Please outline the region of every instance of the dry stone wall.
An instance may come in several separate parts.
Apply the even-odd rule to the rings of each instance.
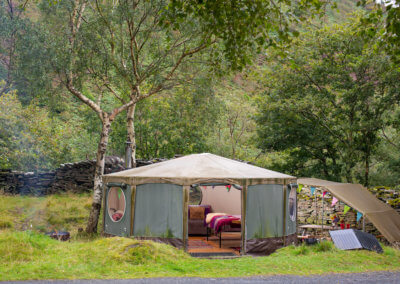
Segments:
[[[95,160],[80,161],[82,162],[60,164],[60,167],[52,171],[36,173],[32,172],[26,172],[14,171],[7,169],[0,169],[0,193],[10,194],[33,195],[38,195],[36,196],[51,194],[68,191],[76,193],[89,192],[93,189],[93,180],[95,165]],[[125,169],[124,164],[124,160],[115,156],[108,156],[105,160],[105,174],[121,171]],[[160,158],[148,160],[137,160],[137,167],[151,164],[167,160]]]
[[[75,163],[68,163],[60,165],[60,167],[53,171],[37,173],[31,172],[25,172],[6,170],[0,170],[0,191],[6,194],[37,195],[42,195],[51,194],[64,191],[69,191],[77,193],[87,192],[90,191],[93,186],[93,179],[95,164],[95,160],[88,160]],[[105,173],[110,173],[120,171],[124,169],[124,160],[118,157],[106,157],[105,164]]]
[[[344,209],[345,203],[339,201],[332,207],[332,196],[328,192],[324,198],[324,202],[322,202],[322,198],[323,190],[317,188],[312,196],[310,188],[304,187],[298,195],[298,225],[313,224],[328,226],[332,226],[332,219],[335,215],[346,224],[350,224],[350,228],[353,228],[361,230],[363,226],[363,222],[362,217],[357,223],[357,212],[355,209],[351,209],[344,215]],[[400,214],[400,191],[381,187],[370,189],[370,190],[377,198],[391,206]],[[365,226],[366,231],[372,233],[377,236],[381,236],[379,232],[366,217]],[[302,233],[300,229],[298,233]]]

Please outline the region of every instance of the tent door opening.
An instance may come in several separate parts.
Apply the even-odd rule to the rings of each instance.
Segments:
[[[241,215],[242,211],[241,204],[241,187],[237,185],[233,185],[224,183],[205,183],[191,186],[188,225],[188,231],[189,235],[188,248],[189,253],[199,254],[204,253],[209,254],[238,256],[242,251],[242,238]]]

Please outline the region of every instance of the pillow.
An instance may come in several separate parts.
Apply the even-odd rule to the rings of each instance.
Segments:
[[[209,224],[214,216],[225,216],[229,214],[223,213],[209,213],[208,215],[207,213],[206,219],[206,223]]]
[[[189,208],[190,212],[189,213],[190,219],[195,220],[203,220],[205,217],[205,213],[204,215],[205,209],[205,208],[201,206],[194,206]]]

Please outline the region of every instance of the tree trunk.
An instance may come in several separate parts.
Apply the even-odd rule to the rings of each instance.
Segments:
[[[102,126],[102,130],[100,140],[98,146],[94,177],[94,184],[93,199],[92,206],[86,230],[87,233],[96,233],[101,209],[102,195],[102,175],[104,174],[105,156],[108,142],[109,138],[109,134],[111,126],[111,122],[107,115],[106,117],[103,117]]]
[[[131,144],[129,144],[131,148],[131,162],[132,168],[136,168],[136,137],[134,124],[134,120],[136,104],[133,104],[132,106],[128,108],[127,115],[127,141]]]
[[[370,162],[369,153],[367,153],[365,159],[365,180],[364,184],[368,189],[369,183],[369,174]]]

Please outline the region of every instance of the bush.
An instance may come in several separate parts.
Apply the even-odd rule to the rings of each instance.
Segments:
[[[310,247],[303,243],[303,244],[299,245],[301,246],[294,247],[293,252],[292,250],[293,255],[297,256],[300,255],[307,255],[310,251]]]
[[[325,252],[333,250],[334,247],[332,242],[328,241],[322,241],[320,242],[314,246],[313,247],[313,251],[318,252]]]

